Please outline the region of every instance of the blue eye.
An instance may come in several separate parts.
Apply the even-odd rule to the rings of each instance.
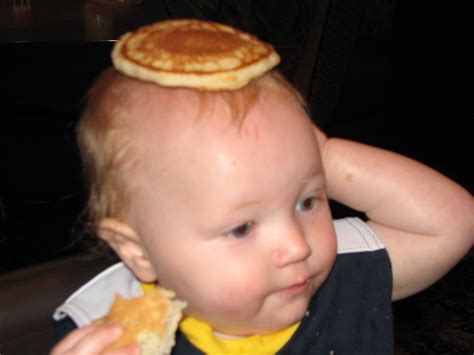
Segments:
[[[242,238],[247,236],[251,231],[253,226],[253,222],[246,222],[234,228],[228,232],[225,233],[226,235],[231,236],[235,238]]]
[[[310,197],[312,198],[307,198],[298,202],[296,206],[296,209],[303,212],[313,210],[316,204],[317,200],[315,197]]]

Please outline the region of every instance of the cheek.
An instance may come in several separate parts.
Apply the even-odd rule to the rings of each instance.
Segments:
[[[255,287],[255,283],[249,278],[242,278],[234,277],[234,275],[227,275],[227,277],[221,278],[218,282],[210,283],[206,286],[214,287],[217,292],[206,292],[208,297],[203,300],[202,297],[199,301],[201,308],[215,312],[226,317],[239,319],[244,316],[246,312],[251,312],[254,308],[258,308],[262,298],[261,293],[259,288]]]
[[[337,240],[335,234],[331,233],[331,231],[327,231],[324,238],[318,238],[313,249],[314,259],[317,261],[318,267],[321,271],[329,273],[335,261],[337,253]]]
[[[316,222],[310,228],[310,242],[312,250],[312,260],[318,270],[320,270],[323,274],[327,274],[332,269],[337,253],[337,240],[331,215],[328,208]]]
[[[264,275],[268,274],[262,264],[241,261],[229,263],[232,257],[228,256],[224,258],[199,259],[189,268],[190,272],[182,270],[169,282],[180,297],[187,301],[189,305],[187,312],[205,319],[213,319],[212,314],[222,315],[226,317],[241,318],[259,308],[265,297],[266,284]]]

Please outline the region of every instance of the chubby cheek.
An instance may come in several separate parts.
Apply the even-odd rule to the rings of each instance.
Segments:
[[[237,265],[229,265],[224,262],[223,263],[203,268],[200,266],[195,267],[196,272],[192,278],[187,278],[187,285],[186,289],[182,289],[182,297],[188,302],[189,306],[187,310],[188,314],[210,321],[216,321],[220,323],[226,319],[244,319],[258,312],[265,298],[265,281],[261,281],[263,272],[259,270],[247,268]]]
[[[336,260],[337,252],[337,239],[335,233],[332,228],[326,232],[326,237],[319,240],[317,244],[317,248],[314,251],[314,259],[317,265],[317,268],[320,272],[320,276],[324,282],[325,281],[332,269]]]
[[[327,213],[327,217],[321,220],[311,228],[312,231],[309,243],[310,243],[312,251],[311,260],[312,269],[318,273],[318,286],[325,281],[333,266],[337,255],[337,239],[332,220],[329,211]]]
[[[318,244],[318,248],[314,252],[313,259],[316,266],[316,270],[318,271],[317,284],[317,289],[324,282],[333,268],[337,253],[337,241],[335,235],[334,238],[320,240]]]
[[[190,314],[210,322],[222,323],[225,319],[230,320],[245,319],[249,315],[254,313],[254,310],[259,308],[257,301],[249,295],[249,289],[245,290],[241,290],[232,285],[232,288],[225,288],[225,284],[218,292],[210,292],[208,293],[204,290],[199,298],[195,297],[195,295],[189,295],[189,309],[186,311]]]

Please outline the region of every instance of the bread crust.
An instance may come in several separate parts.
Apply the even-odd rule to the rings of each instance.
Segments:
[[[261,41],[253,35],[246,33],[229,26],[213,22],[193,19],[181,19],[179,20],[167,20],[142,27],[135,31],[127,33],[121,37],[115,45],[112,52],[112,60],[115,68],[128,76],[170,87],[185,87],[208,91],[221,90],[234,90],[242,87],[255,78],[260,76],[274,67],[280,62],[280,57],[271,45]]]

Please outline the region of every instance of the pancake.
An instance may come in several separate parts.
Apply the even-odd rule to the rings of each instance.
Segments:
[[[175,333],[178,327],[178,323],[182,316],[182,310],[187,306],[185,302],[175,299],[175,295],[172,291],[157,287],[156,289],[145,293],[139,297],[126,299],[119,295],[117,295],[109,311],[108,315],[98,321],[100,323],[118,323],[123,327],[124,331],[122,335],[104,351],[104,353],[116,349],[133,344],[138,344],[140,348],[140,355],[152,355],[170,354],[171,350],[175,343]]]
[[[185,87],[208,91],[223,90],[235,90],[244,86],[253,79],[262,75],[273,68],[280,62],[280,58],[272,46],[260,40],[254,36],[229,26],[213,22],[189,19],[167,20],[142,27],[134,32],[125,33],[116,43],[112,52],[112,60],[115,68],[124,74],[141,80],[153,82],[163,86],[172,87]]]

